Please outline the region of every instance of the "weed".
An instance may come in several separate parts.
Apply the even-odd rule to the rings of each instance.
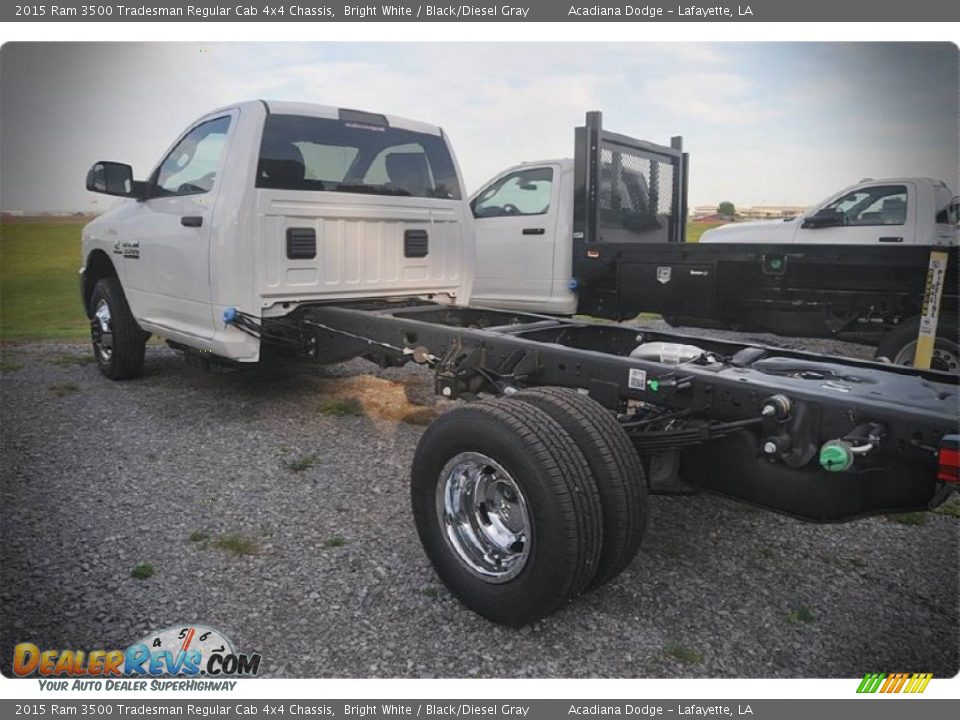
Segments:
[[[192,531],[189,536],[189,540],[196,543],[203,542],[209,540],[209,534],[205,532],[201,531]]]
[[[296,458],[284,460],[282,462],[283,467],[287,470],[294,473],[301,473],[315,466],[318,461],[318,455],[315,453],[309,453]]]
[[[435,586],[429,586],[423,589],[422,594],[427,597],[433,599],[439,598],[440,594],[440,590]]]
[[[325,398],[319,401],[317,406],[317,410],[320,414],[337,417],[356,416],[363,414],[363,407],[358,399],[351,397],[344,398]]]
[[[134,566],[131,571],[131,577],[136,579],[143,580],[152,576],[155,571],[154,566],[148,562],[140,563]]]
[[[698,650],[683,645],[674,641],[667,643],[664,649],[667,654],[686,663],[695,664],[700,664],[703,660],[703,654]]]
[[[955,496],[934,510],[938,514],[950,516],[956,518],[960,518],[960,496]]]
[[[809,623],[814,622],[815,618],[810,609],[802,605],[797,608],[790,611],[787,616],[787,621],[794,624],[801,623]]]
[[[923,512],[910,512],[887,516],[892,521],[903,525],[912,526],[921,526],[927,523],[927,515]]]
[[[334,548],[343,546],[347,544],[347,540],[341,536],[333,536],[325,541],[325,546]]]
[[[259,546],[253,541],[234,533],[218,537],[214,542],[215,546],[224,551],[236,556],[247,555],[253,555],[259,553]]]
[[[54,385],[49,387],[50,392],[58,397],[63,397],[80,391],[80,388],[75,384],[71,382],[61,383],[62,384]]]

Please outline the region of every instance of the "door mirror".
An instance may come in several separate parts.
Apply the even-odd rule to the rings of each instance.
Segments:
[[[131,166],[120,163],[105,161],[101,161],[94,164],[88,172],[86,180],[86,190],[93,192],[115,196],[135,198],[140,198],[144,196],[144,183],[133,180],[133,174]]]
[[[846,217],[843,212],[834,208],[823,208],[805,219],[802,224],[802,228],[810,229],[842,226],[846,224]]]

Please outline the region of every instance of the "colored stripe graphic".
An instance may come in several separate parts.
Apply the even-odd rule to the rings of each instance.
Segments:
[[[891,674],[881,673],[866,673],[856,691],[858,693],[879,693],[884,694],[907,693],[915,694],[923,693],[933,676],[933,673],[895,673]]]

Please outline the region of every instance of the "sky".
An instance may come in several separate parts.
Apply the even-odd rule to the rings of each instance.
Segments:
[[[602,110],[606,129],[663,144],[680,134],[690,155],[690,205],[711,205],[727,199],[740,206],[763,204],[809,205],[864,177],[929,176],[945,179],[956,194],[958,187],[958,49],[947,43],[493,43],[320,42],[299,43],[6,43],[0,52],[0,204],[5,211],[103,210],[113,201],[84,191],[85,172],[95,160],[129,162],[138,180],[146,177],[178,134],[196,118],[217,107],[245,99],[294,100],[393,114],[442,126],[452,140],[469,193],[504,168],[521,161],[573,156],[573,129],[589,110]]]

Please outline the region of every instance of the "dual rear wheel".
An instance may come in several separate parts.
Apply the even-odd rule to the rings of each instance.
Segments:
[[[555,611],[574,598],[614,578],[635,556],[645,529],[646,485],[641,462],[615,417],[588,397],[568,389],[542,388],[456,408],[435,421],[422,436],[413,462],[411,492],[414,517],[423,547],[442,581],[467,607],[496,622],[514,626],[528,624]]]

